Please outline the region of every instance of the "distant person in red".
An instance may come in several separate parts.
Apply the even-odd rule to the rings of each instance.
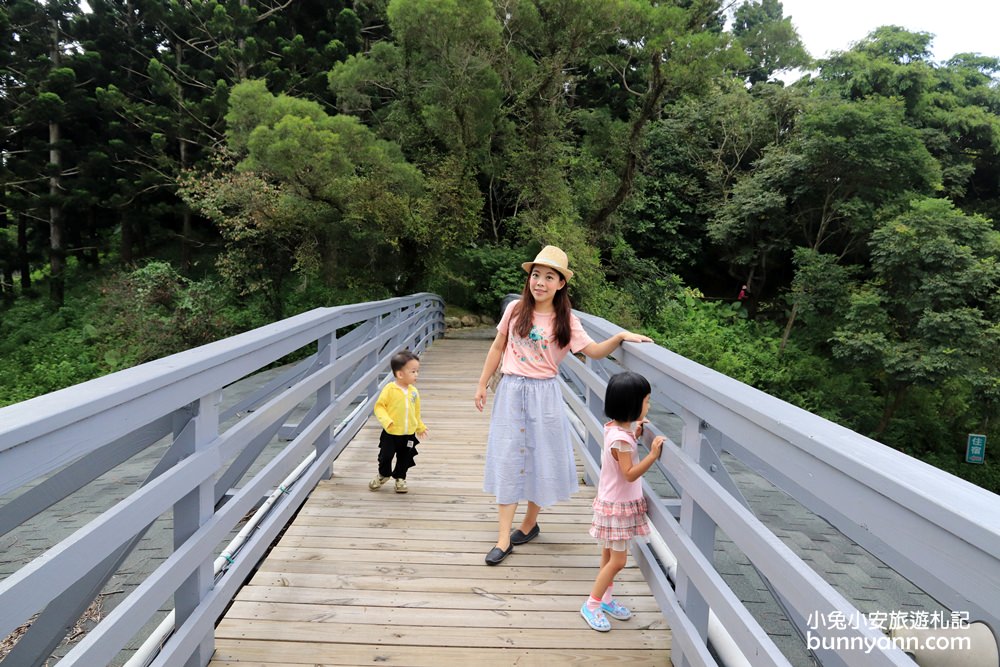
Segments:
[[[738,300],[742,302],[748,299],[750,294],[750,290],[746,284],[743,284],[738,295]]]

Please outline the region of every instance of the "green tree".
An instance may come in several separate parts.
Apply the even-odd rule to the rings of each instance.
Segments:
[[[438,215],[440,203],[428,196],[424,180],[415,167],[407,162],[396,145],[377,138],[354,117],[327,114],[318,103],[269,93],[262,81],[248,81],[233,88],[228,123],[228,147],[238,163],[222,166],[215,174],[195,176],[186,181],[181,193],[192,206],[219,226],[228,244],[219,269],[245,293],[263,293],[276,317],[282,313],[281,288],[293,271],[305,279],[317,277],[329,285],[378,286],[391,293],[411,288],[436,254],[445,253],[471,239],[475,227],[450,225]]]
[[[843,325],[835,331],[833,352],[854,364],[865,364],[879,383],[885,406],[873,436],[879,438],[914,387],[937,387],[951,381],[986,388],[994,385],[999,368],[995,351],[1000,348],[1000,235],[984,217],[962,214],[949,200],[921,199],[913,202],[908,211],[885,222],[871,235],[872,278],[854,292]]]
[[[776,72],[808,66],[811,61],[789,17],[783,16],[783,6],[779,0],[748,0],[735,9],[732,30],[738,45],[746,55],[748,64],[737,71],[751,86],[770,80]]]
[[[877,97],[903,100],[906,123],[920,130],[923,142],[941,166],[942,193],[966,210],[983,212],[995,216],[998,207],[986,203],[996,199],[1000,169],[1000,92],[993,77],[1000,68],[1000,59],[966,54],[957,56],[943,66],[934,64],[930,58],[931,33],[907,31],[897,26],[884,26],[875,30],[851,49],[820,62],[820,74],[813,84],[822,94],[835,94],[845,99],[862,100]]]
[[[754,289],[761,291],[766,280],[768,267],[783,262],[797,246],[863,262],[867,240],[880,214],[912,194],[930,194],[939,181],[939,168],[921,141],[919,133],[905,123],[901,104],[887,99],[873,98],[851,102],[815,100],[796,123],[793,136],[786,142],[767,151],[755,167],[734,186],[732,195],[709,225],[712,240],[725,249],[732,263],[756,268]],[[798,306],[794,301],[786,325],[785,342],[797,316]]]

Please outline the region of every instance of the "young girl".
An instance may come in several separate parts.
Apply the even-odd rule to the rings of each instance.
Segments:
[[[533,261],[523,263],[522,267],[528,274],[520,299],[507,308],[497,328],[498,333],[487,355],[475,396],[475,405],[480,412],[484,409],[488,381],[502,360],[503,377],[496,390],[487,445],[484,491],[495,495],[498,506],[498,540],[485,559],[487,565],[496,565],[511,553],[514,545],[527,543],[540,533],[537,519],[541,507],[569,498],[578,488],[575,462],[561,393],[556,377],[558,365],[568,352],[580,352],[592,358],[604,358],[623,342],[647,342],[649,338],[629,332],[621,332],[600,343],[594,342],[573,313],[567,293],[567,281],[573,277],[566,254],[555,246],[545,246]],[[511,533],[515,512],[520,501],[528,501],[528,508],[519,529]]]
[[[628,546],[633,539],[647,536],[649,532],[646,516],[646,503],[642,493],[640,478],[659,457],[665,437],[657,436],[651,444],[649,454],[637,463],[632,456],[637,450],[636,443],[649,408],[651,386],[643,376],[632,372],[623,372],[610,378],[606,388],[605,413],[611,421],[605,423],[600,478],[597,494],[593,504],[594,513],[590,533],[602,546],[601,566],[589,598],[581,607],[581,614],[593,630],[609,631],[611,626],[605,614],[619,620],[629,620],[632,612],[613,598],[613,579],[626,563]]]

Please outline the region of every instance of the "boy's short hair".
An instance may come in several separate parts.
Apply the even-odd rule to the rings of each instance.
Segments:
[[[413,360],[419,361],[419,357],[408,349],[393,354],[390,360],[390,366],[394,376],[399,371],[408,363]]]
[[[607,384],[604,403],[604,412],[609,419],[620,422],[629,422],[637,420],[642,413],[642,407],[645,397],[651,394],[651,387],[647,379],[638,373],[628,371],[614,375],[610,378]]]

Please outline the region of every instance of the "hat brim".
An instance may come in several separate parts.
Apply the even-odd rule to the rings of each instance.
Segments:
[[[571,279],[574,274],[571,270],[543,260],[537,260],[522,263],[522,267],[526,273],[531,273],[531,267],[536,264],[546,266],[555,270],[567,281]]]

